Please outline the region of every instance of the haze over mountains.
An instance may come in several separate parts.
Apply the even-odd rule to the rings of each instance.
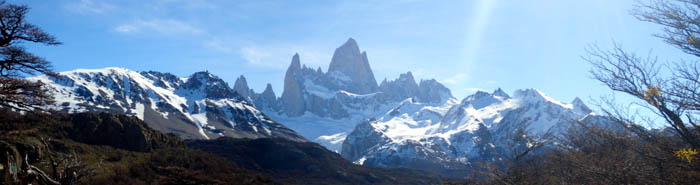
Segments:
[[[535,135],[550,131],[559,132],[567,128],[569,121],[590,119],[597,116],[577,97],[570,105],[553,99],[536,89],[517,90],[512,96],[498,88],[493,93],[479,92],[460,100],[452,96],[451,91],[435,79],[417,81],[409,71],[392,80],[383,79],[378,85],[371,68],[367,52],[361,52],[357,42],[351,38],[335,50],[327,71],[306,67],[297,53],[293,55],[284,80],[284,91],[278,96],[268,83],[264,92],[258,93],[249,88],[245,76],[240,76],[232,86],[208,72],[198,72],[186,77],[178,77],[168,73],[156,72],[136,72],[120,68],[69,71],[60,73],[61,78],[42,76],[30,78],[47,83],[58,101],[49,107],[66,112],[102,111],[127,114],[138,117],[157,130],[179,134],[185,138],[208,139],[224,136],[243,138],[260,138],[264,137],[281,138],[296,141],[314,141],[333,151],[340,153],[346,159],[359,164],[380,167],[407,167],[446,171],[466,169],[475,160],[498,160],[496,154],[505,152],[516,130],[524,129]],[[529,143],[514,143],[523,147]]]

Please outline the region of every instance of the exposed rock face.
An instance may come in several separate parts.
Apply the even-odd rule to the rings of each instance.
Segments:
[[[205,139],[226,136],[244,138],[278,137],[287,139],[305,141],[305,139],[289,129],[270,119],[256,108],[248,101],[240,98],[228,84],[221,79],[207,72],[198,72],[186,78],[179,78],[169,73],[151,72],[136,72],[121,68],[107,68],[94,70],[77,70],[59,73],[60,78],[44,76],[31,77],[29,80],[41,81],[47,84],[47,89],[55,95],[56,103],[46,107],[68,113],[91,112],[105,112],[130,115],[135,116],[144,121],[152,128],[163,132],[178,134],[184,138],[193,139]],[[245,85],[241,79],[240,84]]]
[[[203,91],[206,98],[216,99],[235,98],[234,92],[225,81],[213,75],[208,72],[197,72],[189,77],[187,81],[183,83],[183,89],[194,91]],[[179,81],[172,81],[175,83],[174,85],[180,84]],[[166,83],[168,82],[162,80],[158,80]],[[169,84],[163,84],[167,86]]]
[[[286,115],[291,116],[298,116],[303,114],[306,110],[302,89],[303,87],[298,79],[302,72],[300,62],[299,55],[295,54],[292,59],[291,65],[289,67],[286,72],[284,82],[284,90],[281,99],[282,103],[282,107]]]
[[[334,54],[330,63],[325,83],[330,88],[336,90],[344,90],[351,93],[358,94],[364,94],[377,92],[378,87],[374,76],[369,64],[366,52],[360,52],[359,47],[354,39],[350,38],[347,42],[335,50]]]
[[[407,98],[412,98],[420,95],[420,89],[413,76],[411,72],[406,72],[408,73],[400,74],[399,78],[393,81],[388,81],[384,80],[379,87],[379,90],[384,93],[393,100],[397,100],[399,101],[403,100]]]
[[[354,134],[350,135],[346,138],[344,142],[351,143],[353,145],[342,145],[342,151],[341,156],[346,159],[359,159],[365,155],[365,152],[371,148],[376,147],[378,143],[384,143],[391,138],[387,137],[378,132],[373,131],[374,127],[373,128],[369,121],[365,121],[357,126],[353,132]]]
[[[242,74],[240,77],[236,79],[233,90],[241,96],[244,97],[249,97],[252,95],[251,90],[248,86],[246,79]]]
[[[280,110],[279,103],[275,94],[272,88],[271,84],[268,83],[264,91],[260,94],[259,95],[255,94],[255,98],[254,100],[256,107],[264,107],[275,111],[279,111]]]
[[[510,96],[500,88],[497,88],[492,94],[495,96],[503,97],[506,98],[510,98]]]
[[[450,90],[446,87],[433,78],[429,80],[421,80],[419,87],[420,92],[419,95],[419,100],[423,102],[436,103],[442,102],[448,99],[453,97]]]

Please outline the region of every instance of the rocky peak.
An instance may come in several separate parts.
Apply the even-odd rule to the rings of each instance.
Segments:
[[[398,100],[404,100],[402,99],[418,96],[420,92],[418,85],[415,80],[411,72],[400,74],[399,78],[395,80],[391,81],[387,81],[384,79],[379,87],[379,90],[385,93],[390,95],[393,99]]]
[[[564,106],[569,106],[544,94],[544,93],[537,89],[531,88],[532,89],[517,90],[514,94],[514,98],[520,99],[522,105],[533,104],[546,103],[551,105]]]
[[[419,87],[419,99],[421,102],[434,103],[439,103],[443,101],[453,97],[450,90],[442,84],[438,82],[438,81],[434,79],[428,80],[421,80]]]
[[[573,105],[574,111],[579,113],[588,114],[592,112],[593,112],[580,98],[576,97],[572,102],[571,104]]]
[[[250,97],[251,95],[250,91],[251,91],[247,83],[246,78],[242,75],[236,79],[233,90],[241,96],[244,97]]]
[[[263,96],[263,97],[276,98],[276,96],[274,92],[270,83],[269,82],[266,86],[266,87],[262,94]]]
[[[526,89],[518,90],[514,93],[514,97],[517,98],[521,99],[534,100],[546,100],[547,97],[540,91],[536,89],[532,88],[530,89]]]
[[[510,98],[510,96],[500,88],[497,88],[492,94],[492,95],[497,96],[498,96],[508,99],[506,98]]]
[[[284,89],[281,97],[282,109],[289,116],[297,116],[302,115],[305,111],[305,102],[302,90],[303,88],[302,83],[298,78],[297,80],[297,75],[300,75],[301,71],[300,59],[298,54],[295,54],[292,59],[291,65],[289,67],[285,75],[284,84]]]
[[[415,84],[417,86],[416,82],[415,81],[414,77],[410,71],[409,72],[401,74],[397,80],[402,82]]]
[[[478,91],[474,94],[469,96],[464,99],[463,100],[461,104],[465,106],[470,105],[475,109],[481,109],[481,108],[489,106],[493,104],[503,102],[502,97],[493,95],[483,91]]]
[[[264,91],[260,94],[254,94],[254,100],[256,108],[263,109],[278,111],[279,111],[279,103],[275,94],[272,88],[271,84],[268,83]]]
[[[361,94],[376,92],[378,87],[372,71],[369,64],[366,52],[360,52],[359,47],[354,39],[350,38],[347,42],[335,50],[334,54],[330,63],[327,75],[329,80],[328,85],[332,88],[338,90],[344,90],[352,93]],[[336,82],[332,82],[333,80],[338,81],[337,79],[345,79],[346,76],[349,79]]]
[[[233,90],[229,87],[227,83],[220,78],[216,76],[211,74],[207,71],[203,71],[201,72],[197,72],[190,76],[184,86],[185,89],[196,91],[203,91],[207,98],[215,99],[232,98],[234,97]]]
[[[483,91],[477,91],[476,93],[470,96],[471,97],[473,97],[475,99],[479,99],[485,97],[491,96],[492,95],[488,93]]]
[[[296,52],[292,59],[292,61],[287,71],[287,72],[292,71],[297,71],[301,70],[301,66],[299,54],[297,53]]]

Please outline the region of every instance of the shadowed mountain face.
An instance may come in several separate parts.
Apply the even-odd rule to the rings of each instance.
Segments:
[[[204,140],[190,141],[186,144],[192,148],[218,155],[233,161],[239,166],[267,175],[285,183],[296,184],[440,184],[440,179],[437,175],[422,171],[406,169],[383,169],[361,166],[348,162],[336,153],[328,150],[323,146],[310,142],[296,142],[280,139],[238,139],[221,137],[215,140]]]
[[[135,117],[118,114],[102,113],[51,114],[35,113],[25,113],[24,115],[4,109],[0,109],[0,161],[1,165],[18,164],[20,183],[15,183],[9,175],[8,168],[0,168],[0,184],[50,184],[40,182],[31,182],[30,178],[24,178],[24,171],[29,164],[46,173],[49,177],[63,184],[128,184],[132,185],[165,184],[282,184],[272,178],[238,166],[233,162],[212,154],[188,148],[176,134],[164,134],[149,127],[142,121]],[[49,165],[58,164],[58,171]],[[77,178],[71,175],[82,176]]]
[[[44,166],[50,155],[54,157],[70,154],[76,156],[80,161],[82,166],[88,169],[96,169],[93,174],[82,178],[75,184],[318,184],[439,184],[442,180],[439,176],[420,170],[371,168],[350,163],[339,155],[315,143],[293,141],[281,138],[240,139],[226,137],[221,137],[211,140],[182,140],[174,134],[165,134],[151,128],[138,118],[119,114],[103,113],[50,114],[30,113],[23,115],[0,108],[0,161],[5,165],[9,157],[29,159],[28,163],[39,167],[46,172],[51,172],[49,166]],[[0,182],[4,182],[6,173],[0,173]]]
[[[48,107],[69,113],[84,112],[106,112],[133,115],[146,122],[151,127],[164,132],[178,134],[185,138],[198,138],[205,139],[223,136],[246,138],[277,137],[299,141],[306,141],[303,137],[282,125],[272,120],[253,106],[252,99],[242,96],[221,79],[207,72],[197,72],[188,77],[180,78],[168,73],[152,72],[136,72],[120,68],[107,68],[94,70],[77,70],[58,73],[60,77],[37,76],[29,79],[45,82],[48,86],[49,91],[55,95],[56,103]],[[245,80],[242,76],[236,84],[237,90],[248,89]]]

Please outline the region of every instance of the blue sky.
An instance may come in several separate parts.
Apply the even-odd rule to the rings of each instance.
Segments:
[[[631,0],[548,0],[526,1],[493,0],[487,1],[434,1],[424,0],[370,1],[361,0],[341,1],[297,1],[159,0],[151,1],[129,0],[67,0],[43,1],[11,0],[10,2],[30,5],[29,21],[57,37],[65,45],[57,46],[26,45],[32,52],[53,62],[57,71],[86,68],[123,67],[138,71],[151,70],[173,73],[183,77],[198,71],[207,70],[225,79],[232,85],[237,76],[245,74],[251,87],[260,93],[267,83],[272,83],[277,96],[281,94],[284,73],[294,53],[299,52],[303,64],[326,71],[333,51],[350,37],[357,40],[361,49],[366,51],[377,80],[397,78],[400,73],[412,71],[417,79],[435,78],[453,90],[453,94],[460,99],[479,89],[490,91],[500,86],[509,93],[522,88],[537,88],[556,99],[569,102],[576,96],[587,100],[611,93],[608,89],[589,77],[590,65],[582,60],[586,46],[596,43],[603,48],[610,48],[613,40],[620,43],[629,50],[645,54],[651,51],[663,59],[673,60],[691,58],[651,35],[660,32],[659,26],[637,20],[629,14],[635,2]]]

